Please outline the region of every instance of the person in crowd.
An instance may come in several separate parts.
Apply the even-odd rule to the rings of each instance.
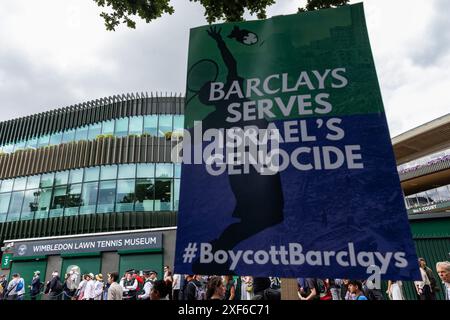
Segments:
[[[153,285],[151,290],[150,299],[153,300],[167,300],[167,296],[170,288],[167,286],[167,282],[163,280],[156,280]]]
[[[100,273],[95,276],[95,291],[94,289],[95,295],[94,300],[102,300],[103,298],[103,293],[105,285],[103,279],[103,275]]]
[[[187,281],[186,286],[184,292],[184,300],[190,301],[199,300],[204,300],[205,298],[204,290],[200,281],[201,277],[200,275],[188,275],[186,279]]]
[[[169,266],[167,264],[164,268],[164,280],[166,283],[168,290],[169,290],[168,295],[168,299],[171,300],[173,299],[172,296],[173,277],[172,272]]]
[[[68,282],[70,282],[69,277],[70,276],[67,272],[64,277],[63,287],[63,291],[62,300],[71,300],[71,298],[68,286]]]
[[[304,283],[304,287],[301,287],[299,296],[300,300],[319,300],[320,298],[319,288],[317,280],[314,278],[305,278]]]
[[[120,275],[116,272],[111,272],[113,273],[108,274],[108,282],[110,285],[108,290],[107,299],[108,300],[122,300],[123,298],[123,290],[122,286],[117,283],[119,276]]]
[[[1,274],[0,277],[0,300],[3,300],[5,296],[7,289],[8,283],[6,279],[6,275],[5,274]]]
[[[363,284],[363,290],[365,295],[368,299],[369,300],[384,300],[384,297],[382,293],[381,287],[381,283],[377,285],[375,281],[376,280],[365,280]]]
[[[78,275],[75,269],[73,267],[66,276],[64,284],[64,290],[65,294],[63,299],[66,300],[72,300],[76,293],[78,286]]]
[[[444,291],[445,300],[450,300],[450,262],[448,261],[444,261],[442,262],[438,262],[436,265],[436,269],[439,276],[444,286],[445,292]]]
[[[253,285],[254,295],[253,300],[258,300],[263,299],[265,291],[270,288],[270,284],[271,284],[270,278],[266,277],[254,277],[253,280]]]
[[[125,275],[125,278],[122,279],[120,283],[123,289],[123,299],[126,300],[136,300],[137,298],[138,283],[137,278],[133,277],[134,273],[133,270],[128,270]]]
[[[23,296],[25,293],[25,284],[24,279],[20,277],[20,274],[16,273],[14,273],[12,278],[7,287],[7,292],[6,294],[7,300],[23,300]]]
[[[138,295],[138,299],[141,300],[145,300],[150,299],[151,290],[155,281],[157,281],[156,278],[156,271],[144,271],[144,278],[145,280],[143,288],[144,293],[140,295]]]
[[[433,273],[428,271],[429,268],[426,266],[426,262],[424,258],[419,258],[418,260],[420,273],[421,275],[421,280],[419,281],[414,281],[415,286],[416,290],[419,300],[435,300],[435,293],[432,292],[433,284],[432,286],[432,281],[436,282],[436,280],[432,274]],[[432,278],[434,279],[430,279],[430,275]]]
[[[61,300],[61,299],[63,292],[63,286],[60,279],[58,271],[54,271],[52,274],[52,278],[51,280],[47,282],[46,291],[45,293],[48,293],[48,296],[49,300]]]
[[[331,294],[332,300],[341,300],[341,295],[340,290],[342,283],[341,279],[329,279],[330,289],[329,289]]]
[[[193,275],[181,275],[180,280],[180,285],[179,300],[185,300],[186,296],[186,293],[187,285],[192,279]]]
[[[391,300],[404,300],[403,289],[402,281],[398,280],[389,280],[388,283],[388,287],[386,293]]]
[[[321,281],[321,284],[320,283],[319,286],[319,292],[320,300],[326,301],[333,300],[333,296],[331,290],[331,289],[334,285],[334,279],[327,279],[321,280],[322,279],[317,279],[318,282]],[[320,288],[321,285],[322,285],[322,288]]]
[[[352,295],[352,299],[350,300],[368,300],[363,291],[362,284],[360,281],[355,280],[351,280],[348,284],[348,289],[351,295]]]
[[[235,282],[232,275],[227,275],[225,276],[224,277],[224,283],[226,291],[225,292],[225,300],[235,300],[236,298],[236,287]]]
[[[179,274],[175,274],[173,275],[172,292],[172,299],[175,300],[179,300],[180,287],[181,281],[181,275]]]
[[[82,280],[79,284],[77,288],[76,292],[73,298],[75,300],[83,300],[85,288],[88,280],[88,276],[89,275],[85,274],[83,275],[82,276]]]
[[[130,269],[132,270],[128,270],[133,274],[133,278],[137,280],[137,284],[136,293],[142,290],[145,283],[145,280],[143,276],[139,275],[135,269]]]
[[[94,300],[96,295],[95,294],[95,281],[94,274],[90,273],[86,275],[86,283],[84,291],[83,300]]]
[[[241,300],[252,300],[253,296],[254,296],[253,287],[253,278],[250,276],[243,276],[241,280],[242,284],[241,295]]]
[[[31,285],[29,286],[30,290],[30,299],[32,300],[36,300],[39,294],[41,289],[42,283],[40,279],[40,270],[39,272],[38,270],[34,272],[34,275],[31,282]]]
[[[224,300],[225,296],[225,292],[226,290],[221,276],[212,276],[209,280],[207,284],[206,296],[206,300]]]
[[[340,291],[340,296],[341,300],[351,300],[351,295],[349,291],[348,290],[349,279],[341,279],[340,281],[339,279]]]

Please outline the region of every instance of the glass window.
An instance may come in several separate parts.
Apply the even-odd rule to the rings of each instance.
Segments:
[[[26,185],[26,189],[35,189],[39,188],[40,176],[41,175],[34,175],[36,176],[32,176],[28,177],[27,183]]]
[[[117,165],[111,165],[107,166],[102,166],[101,168],[101,172],[100,179],[103,180],[117,179]]]
[[[72,169],[74,170],[70,170],[69,183],[69,184],[80,183],[83,181],[83,169]]]
[[[80,184],[72,184],[68,186],[66,200],[65,210],[64,215],[67,216],[77,215],[79,210],[79,208],[81,205],[81,191],[82,185]]]
[[[408,196],[406,199],[409,206],[409,208],[413,208],[417,206],[418,204],[417,200],[415,196],[416,195],[411,195],[413,196]]]
[[[169,134],[171,134],[172,130],[172,116],[170,115],[160,115],[159,118],[159,123],[158,136],[170,138]]]
[[[59,133],[55,133],[50,136],[50,145],[57,145],[61,144],[62,138],[62,134],[60,131]]]
[[[100,167],[93,167],[89,168],[85,168],[84,171],[84,182],[94,181],[98,181],[99,179]]]
[[[48,174],[43,174],[41,178],[40,185],[41,188],[47,187],[51,187],[53,186],[54,178],[55,174],[53,173],[46,173]]]
[[[432,190],[427,190],[426,193],[428,197],[429,198],[431,203],[437,203],[440,201],[439,197],[439,192],[438,194],[437,189],[430,189]]]
[[[449,186],[442,186],[438,188],[437,189],[438,194],[439,192],[439,197],[442,202],[449,201],[450,201],[450,193],[448,187]]]
[[[158,178],[161,177],[166,178],[173,177],[173,165],[169,163],[170,164],[156,164],[156,175],[154,175]]]
[[[67,143],[71,142],[75,140],[75,129],[71,129],[63,132],[62,144],[63,143]]]
[[[128,134],[128,127],[129,119],[127,118],[123,118],[119,119],[116,119],[115,122],[115,136],[120,137],[127,136]]]
[[[8,192],[12,191],[13,183],[14,183],[14,179],[9,179],[7,180],[3,180],[0,188],[0,192]]]
[[[173,131],[175,135],[176,134],[177,137],[181,137],[183,136],[184,128],[184,116],[182,115],[175,115],[174,118],[174,127]]]
[[[134,164],[128,164],[124,165],[119,165],[119,169],[118,178],[121,179],[131,178],[135,178],[136,174],[136,165]]]
[[[0,222],[5,222],[9,206],[11,195],[11,193],[6,193],[4,194],[0,194]]]
[[[11,195],[11,200],[8,212],[7,221],[18,221],[20,218],[20,212],[21,212],[24,195],[24,191],[21,191],[17,192],[13,192]]]
[[[55,175],[55,185],[62,185],[67,184],[68,181],[69,171],[64,171],[60,172],[57,172]]]
[[[20,150],[21,150],[25,149],[26,143],[26,141],[20,141],[22,142],[17,142],[14,146],[13,152]]]
[[[88,126],[84,126],[76,129],[75,141],[80,141],[89,139],[88,138]]]
[[[112,212],[114,211],[114,207],[116,190],[116,181],[114,180],[112,181],[102,181],[99,183],[98,202],[97,209],[97,213],[103,213]]]
[[[419,205],[426,205],[430,202],[428,202],[428,198],[425,192],[423,192],[416,194],[416,195]]]
[[[171,198],[172,190],[172,180],[170,179],[156,179],[155,186],[155,211],[159,211],[172,210],[172,196]]]
[[[103,122],[102,128],[102,132],[101,133],[105,135],[113,135],[114,133],[114,120],[111,120]]]
[[[63,216],[65,204],[66,196],[66,192],[67,186],[58,186],[60,187],[55,187],[54,190],[52,198],[49,217],[51,218],[54,217],[59,217]]]
[[[174,193],[173,191],[174,197],[174,210],[179,210],[179,206],[180,192],[180,179],[175,179],[174,182]]]
[[[24,190],[26,185],[26,182],[27,178],[26,177],[22,177],[20,178],[15,178],[14,183],[13,191]]]
[[[122,212],[133,211],[133,208],[135,199],[135,182],[134,178],[129,180],[118,180],[117,185],[116,209],[117,212]]]
[[[137,177],[140,178],[153,178],[155,173],[155,164],[147,163],[143,163],[145,164],[137,164]]]
[[[89,125],[88,141],[89,140],[94,140],[98,137],[97,136],[101,134],[101,123],[96,123],[98,124],[93,124]]]
[[[129,128],[129,133],[130,135],[134,134],[137,135],[141,135],[143,131],[143,117],[141,116],[130,117]]]
[[[181,164],[174,164],[175,178],[181,178]]]
[[[22,209],[21,220],[30,220],[34,218],[34,214],[38,209],[39,193],[37,189],[33,190],[29,190],[25,192],[24,200],[23,202]]]
[[[50,135],[43,135],[45,136],[41,136],[38,140],[38,145],[39,149],[41,147],[48,146],[50,143]]]
[[[136,184],[136,194],[135,211],[154,211],[154,194],[155,190],[154,179],[137,179]]]
[[[36,149],[38,145],[38,138],[36,137],[31,139],[26,142],[26,148]]]
[[[173,117],[174,127],[174,131],[179,131],[183,132],[184,126],[184,116],[182,115],[174,115]]]
[[[154,115],[146,115],[148,116],[144,116],[144,134],[147,134],[154,137],[158,136],[158,132],[157,128],[158,124],[158,116]]]
[[[38,205],[38,209],[35,214],[35,219],[40,219],[47,218],[51,202],[52,188],[43,188],[38,191],[38,199],[39,197]]]
[[[98,190],[98,182],[91,182],[89,183],[85,183],[83,184],[81,200],[80,214],[91,214],[95,213],[96,209],[97,198]]]

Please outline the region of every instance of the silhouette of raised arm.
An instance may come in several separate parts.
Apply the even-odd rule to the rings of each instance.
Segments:
[[[225,64],[228,70],[227,81],[232,81],[238,79],[237,69],[237,65],[236,61],[227,47],[221,35],[221,28],[217,29],[213,26],[207,31],[208,35],[212,37],[217,43],[218,47],[220,51]]]

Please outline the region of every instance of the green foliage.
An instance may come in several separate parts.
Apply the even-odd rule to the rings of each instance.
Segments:
[[[299,8],[299,12],[312,11],[316,10],[329,8],[336,7],[344,5],[345,5],[351,0],[307,0],[307,4],[306,4],[305,8]]]
[[[107,7],[111,9],[112,13],[103,12],[99,15],[104,19],[106,28],[109,31],[115,31],[115,28],[122,23],[127,25],[130,28],[135,28],[136,22],[129,17],[138,16],[148,23],[152,20],[159,18],[165,13],[173,14],[174,10],[173,7],[169,5],[170,0],[93,0],[99,7]]]
[[[112,134],[100,134],[96,136],[96,140],[104,139],[107,138],[111,138],[115,136]]]
[[[174,9],[170,4],[170,0],[93,0],[98,6],[108,8],[110,12],[103,12],[99,15],[104,19],[105,25],[107,30],[114,31],[116,27],[123,23],[130,28],[135,28],[137,23],[133,20],[137,15],[148,23],[160,17],[164,14],[174,14]],[[238,21],[242,21],[245,10],[257,15],[258,19],[262,19],[266,18],[266,8],[274,4],[277,0],[188,0],[191,2],[199,2],[205,9],[205,16],[208,23],[212,23],[220,20],[224,20],[228,22]],[[307,0],[307,4],[304,8],[300,8],[299,11],[309,11],[340,6],[347,4],[350,0]]]
[[[262,19],[266,18],[266,8],[275,3],[275,0],[189,0],[192,2],[199,2],[205,9],[205,16],[208,23],[212,23],[218,20],[224,19],[228,22],[238,21],[242,21],[244,13],[246,9],[252,14],[257,14],[258,19]]]

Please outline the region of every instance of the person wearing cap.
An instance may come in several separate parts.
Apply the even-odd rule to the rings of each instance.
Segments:
[[[144,270],[144,274],[145,280],[143,290],[144,290],[144,294],[138,296],[138,299],[143,300],[151,299],[150,298],[150,296],[153,285],[156,280],[157,272],[152,270],[153,271],[147,271],[149,270],[145,271]]]
[[[32,280],[30,287],[29,285],[30,291],[30,296],[31,300],[36,300],[37,297],[40,292],[42,281],[41,283],[40,276],[40,271],[35,271]]]
[[[102,300],[104,287],[103,277],[101,273],[95,276],[96,281],[95,282],[95,296],[94,300]]]
[[[134,271],[135,270],[127,270],[126,273],[125,279],[122,279],[120,283],[123,289],[123,299],[126,300],[136,300],[137,291],[138,285],[138,281],[133,277]]]
[[[83,300],[94,300],[96,295],[95,294],[95,279],[93,274],[91,273],[90,273],[85,276],[87,276],[86,279],[87,281],[84,292]]]

